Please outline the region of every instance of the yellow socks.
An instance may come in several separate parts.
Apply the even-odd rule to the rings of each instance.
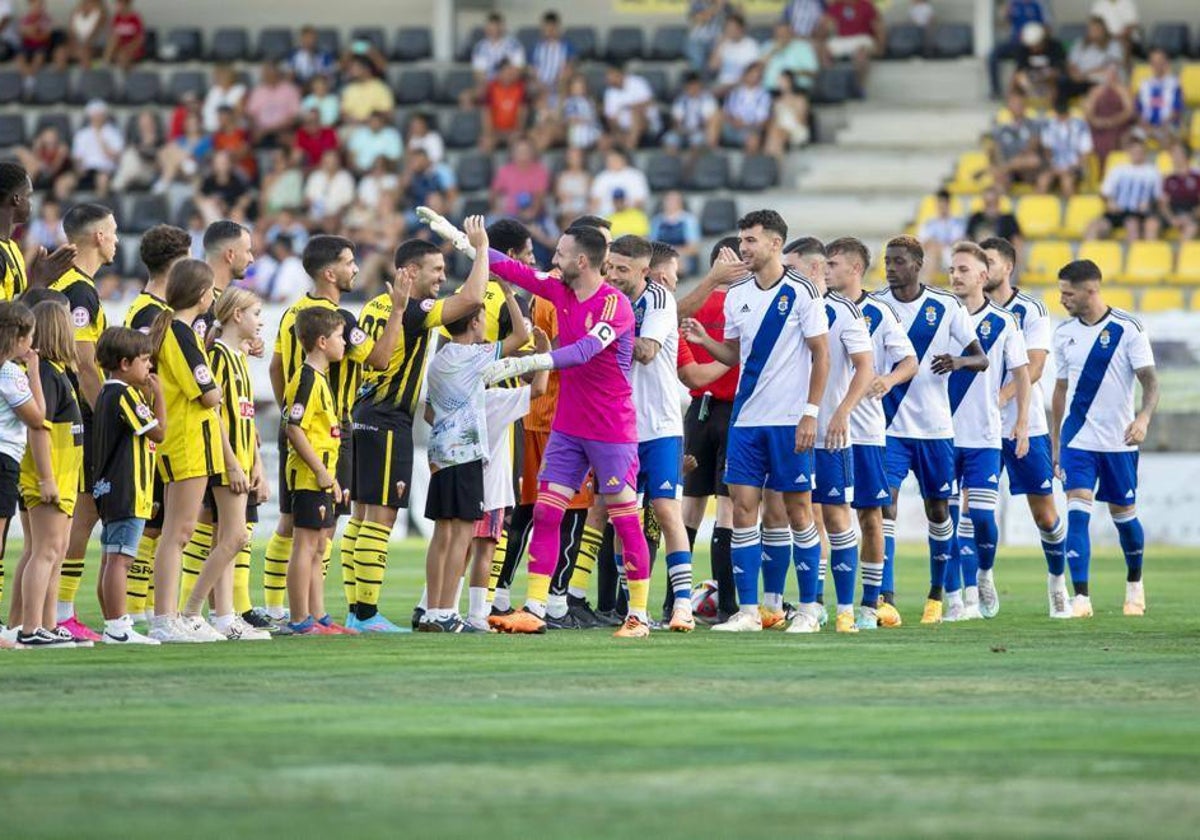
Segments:
[[[325,544],[322,560],[322,580],[327,579],[332,556],[333,540],[327,540]]]
[[[387,566],[390,532],[390,528],[382,524],[365,521],[360,524],[354,550],[355,600],[358,618],[364,620],[372,618],[378,611],[378,604]]]
[[[340,540],[339,551],[344,595],[349,608],[353,609],[356,602],[356,580],[354,562],[357,537],[362,523],[358,520],[350,518]]]
[[[159,538],[143,536],[139,542],[136,560],[131,564],[127,579],[127,597],[126,610],[131,615],[141,615],[147,610],[147,597],[151,579],[155,552]]]
[[[595,568],[603,537],[603,532],[585,524],[582,532],[579,549],[569,584],[568,593],[573,597],[585,598],[589,589],[591,576]]]
[[[527,602],[530,602],[541,607],[541,612],[544,612],[544,607],[548,598],[551,579],[550,575],[539,574],[530,572],[528,576],[528,587]]]
[[[73,604],[80,585],[84,566],[84,558],[66,558],[62,564],[59,586],[58,599],[60,603],[60,614],[62,611],[61,604]]]
[[[650,584],[649,578],[638,580],[628,580],[628,584],[629,612],[644,616],[646,614]]]
[[[233,599],[235,612],[240,615],[250,611],[253,607],[249,589],[251,554],[251,540],[253,535],[254,523],[247,523],[246,527],[247,541],[245,546],[236,557],[233,574]]]
[[[292,537],[283,537],[274,532],[268,542],[265,553],[263,583],[264,603],[268,610],[275,610],[279,614],[272,613],[273,617],[281,617],[287,601],[286,573],[293,545]]]
[[[489,603],[493,600],[506,560],[506,554],[508,542],[508,531],[506,527],[502,532],[500,539],[495,551],[490,565],[487,596]]]
[[[214,535],[214,525],[197,522],[192,537],[184,548],[182,556],[182,570],[180,584],[180,594],[179,609],[183,611],[212,548]]]

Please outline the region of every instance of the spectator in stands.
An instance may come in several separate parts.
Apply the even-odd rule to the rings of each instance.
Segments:
[[[279,236],[290,236],[292,248],[302,251],[309,238],[308,230],[301,219],[292,209],[284,209],[279,212],[273,221],[267,226],[265,234],[265,243],[269,244],[274,242]]]
[[[92,100],[85,107],[85,124],[74,136],[72,142],[72,159],[79,178],[78,187],[85,190],[93,189],[102,197],[108,195],[112,177],[125,144],[121,133],[111,121],[106,103],[100,100]]]
[[[58,128],[48,125],[39,131],[30,148],[18,147],[15,151],[15,155],[30,177],[35,190],[44,190],[50,188],[55,179],[70,167],[70,149],[59,133]]]
[[[1141,55],[1141,33],[1138,9],[1135,0],[1095,0],[1089,14],[1102,19],[1109,34],[1123,44],[1127,55]]]
[[[589,206],[592,177],[586,166],[585,152],[577,147],[568,147],[565,156],[564,168],[559,173],[555,181],[554,194],[557,207],[559,227],[565,228],[575,218],[588,212]]]
[[[320,227],[330,229],[336,224],[338,217],[355,199],[355,181],[350,172],[343,167],[339,152],[329,151],[322,156],[319,167],[309,174],[305,184],[304,194],[305,204],[310,219]]]
[[[1044,31],[1050,21],[1049,16],[1042,0],[1002,0],[997,5],[998,19],[1006,23],[1008,34],[1004,39],[997,42],[989,54],[988,59],[989,82],[992,99],[997,100],[1001,98],[1000,72],[1000,60],[1018,58],[1026,25],[1032,23],[1040,24]]]
[[[776,94],[772,107],[772,118],[767,131],[765,152],[781,160],[786,150],[801,148],[811,142],[810,115],[810,106],[807,93],[799,88],[794,76],[789,71],[780,76],[780,87]]]
[[[394,204],[399,197],[399,177],[396,171],[396,160],[380,156],[374,160],[371,170],[362,177],[357,186],[356,198],[361,204],[374,212],[386,205]]]
[[[622,189],[617,189],[612,194],[613,208],[608,217],[611,225],[610,230],[615,238],[624,235],[632,235],[646,238],[649,234],[650,222],[643,208],[631,205]]]
[[[995,182],[1003,192],[1014,182],[1035,183],[1042,166],[1038,148],[1041,124],[1027,112],[1025,96],[1015,91],[1008,95],[1008,119],[997,125],[992,134],[991,163]]]
[[[1135,121],[1135,109],[1132,95],[1121,81],[1116,68],[1110,67],[1102,83],[1093,87],[1084,100],[1084,114],[1092,134],[1094,150],[1102,169],[1110,152],[1119,147],[1128,129]]]
[[[1045,102],[1053,101],[1057,95],[1059,81],[1067,74],[1066,52],[1061,42],[1050,34],[1042,23],[1032,22],[1026,24],[1022,31],[1016,53],[1016,68],[1013,76],[1011,88],[1023,94],[1029,99]]]
[[[228,153],[233,164],[243,175],[250,184],[257,180],[257,163],[248,133],[239,120],[232,108],[224,107],[218,111],[218,129],[211,136],[213,152],[223,151]]]
[[[1191,165],[1187,149],[1183,143],[1177,141],[1171,147],[1172,172],[1164,178],[1159,203],[1159,209],[1165,226],[1176,229],[1181,240],[1188,241],[1196,237],[1200,220],[1200,171]]]
[[[781,22],[787,25],[794,37],[804,39],[817,39],[823,35],[827,25],[825,4],[824,0],[789,0],[784,8]]]
[[[62,212],[61,205],[50,197],[42,201],[37,217],[30,222],[25,245],[25,256],[27,265],[31,262],[39,248],[44,248],[49,254],[68,242],[62,224]]]
[[[1075,42],[1069,53],[1066,77],[1060,80],[1057,93],[1058,100],[1065,102],[1075,97],[1084,95],[1094,86],[1102,83],[1107,72],[1113,67],[1123,78],[1124,52],[1119,41],[1110,36],[1101,18],[1093,17],[1088,20],[1084,38]]]
[[[305,86],[317,76],[326,76],[335,70],[335,60],[334,56],[320,49],[317,32],[314,26],[306,25],[300,29],[298,45],[287,60],[287,68],[296,82]]]
[[[405,165],[400,175],[399,187],[406,200],[406,204],[411,208],[421,205],[430,205],[431,196],[439,196],[444,204],[452,204],[457,195],[456,183],[453,171],[444,163],[434,164],[423,148],[412,149],[405,161]]]
[[[393,112],[395,107],[394,97],[390,87],[375,75],[370,59],[360,56],[356,56],[350,61],[349,72],[350,81],[343,87],[341,101],[341,113],[344,120],[350,123],[364,123],[375,111]]]
[[[139,112],[136,118],[131,142],[122,152],[113,180],[113,187],[119,194],[134,186],[144,189],[151,186],[157,180],[159,152],[164,145],[164,140],[156,111],[147,109]]]
[[[710,144],[716,147],[719,133],[719,140],[724,145],[738,147],[751,154],[757,153],[762,147],[765,131],[771,116],[772,97],[762,86],[762,64],[754,63],[745,70],[740,84],[730,90],[725,100],[721,118],[711,123]]]
[[[244,217],[249,216],[249,208],[255,197],[253,187],[242,171],[237,168],[233,156],[226,151],[218,151],[213,154],[210,172],[202,180],[194,200],[207,225],[221,218]]]
[[[865,89],[872,56],[880,54],[884,44],[884,28],[883,21],[874,3],[869,0],[833,0],[828,4],[827,13],[834,23],[833,34],[828,40],[826,46],[831,57],[838,60],[852,59],[860,91]]]
[[[280,233],[269,246],[269,254],[274,267],[271,271],[259,270],[255,290],[264,300],[277,303],[292,301],[305,294],[311,287],[311,279],[304,269],[301,258],[297,255],[296,246],[291,236]]]
[[[644,173],[631,165],[625,152],[619,149],[613,149],[606,154],[604,170],[595,176],[592,185],[591,197],[592,201],[591,213],[605,217],[612,213],[614,206],[613,194],[618,190],[622,191],[628,206],[635,207],[644,207],[650,192],[648,183]]]
[[[1000,192],[994,187],[987,187],[983,193],[983,207],[970,215],[967,224],[967,237],[973,241],[979,242],[991,237],[1005,238],[1019,250],[1021,246],[1021,230],[1015,215],[1002,209],[1000,201]]]
[[[133,0],[116,0],[115,10],[110,25],[103,58],[106,63],[114,64],[127,72],[133,65],[144,57],[145,37],[145,25],[140,13],[133,8]]]
[[[492,206],[495,212],[507,215],[515,215],[518,207],[517,201],[518,195],[527,194],[532,197],[535,211],[540,212],[551,185],[551,173],[537,156],[535,147],[528,138],[520,137],[513,141],[509,161],[499,168],[493,178],[490,189]]]
[[[548,11],[541,17],[540,36],[529,57],[535,88],[539,95],[547,95],[551,107],[557,107],[559,96],[563,93],[566,81],[573,75],[575,64],[575,51],[568,41],[563,38],[560,18],[557,12]]]
[[[301,161],[305,168],[310,169],[318,165],[321,159],[326,152],[338,149],[339,144],[338,135],[334,129],[322,124],[319,112],[315,107],[304,112],[302,121],[293,138],[293,147],[302,153]]]
[[[525,66],[525,54],[519,42],[507,34],[503,15],[497,12],[491,12],[487,17],[484,28],[484,37],[474,45],[471,55],[471,64],[476,80],[475,90],[464,94],[468,100],[480,101],[485,97],[487,85],[499,72],[501,65],[505,63],[519,69]]]
[[[274,219],[280,212],[304,207],[304,195],[305,177],[303,169],[300,164],[302,153],[296,149],[277,148],[271,152],[270,169],[263,177],[261,186],[262,202],[261,211],[265,219]]]
[[[398,164],[402,156],[402,141],[398,130],[389,123],[390,114],[385,112],[374,112],[366,123],[355,128],[350,132],[347,143],[347,151],[349,166],[356,176],[362,176],[374,167],[376,160],[381,158]]]
[[[249,118],[252,140],[256,146],[275,147],[284,144],[294,129],[301,113],[301,100],[299,88],[281,73],[274,63],[268,62],[263,65],[258,83],[250,91],[245,104],[245,114]]]
[[[219,113],[222,108],[231,108],[237,116],[241,114],[246,91],[245,85],[238,81],[232,66],[227,64],[217,64],[213,70],[211,85],[206,93],[202,108],[203,122],[204,129],[210,133],[217,132],[219,125]]]
[[[711,134],[715,131],[714,122],[720,110],[720,105],[716,97],[706,87],[700,74],[694,71],[688,71],[683,78],[682,90],[673,103],[670,111],[671,127],[663,139],[663,144],[668,150],[675,151],[683,149],[695,150],[709,147]]]
[[[1100,190],[1107,203],[1106,213],[1092,223],[1085,233],[1085,239],[1093,240],[1105,237],[1123,226],[1127,241],[1132,242],[1142,239],[1157,239],[1162,224],[1157,214],[1162,188],[1162,180],[1154,162],[1147,160],[1145,138],[1135,131],[1127,143],[1129,162],[1109,167]]]
[[[566,143],[569,148],[592,149],[604,133],[596,104],[589,92],[586,78],[578,74],[568,83],[568,95],[563,105],[562,116],[566,137]]]
[[[685,273],[690,274],[697,270],[697,260],[701,239],[701,229],[697,217],[687,210],[682,193],[672,190],[663,195],[661,210],[651,220],[649,237],[653,240],[672,246],[685,264]]]
[[[517,210],[515,217],[529,232],[536,264],[541,265],[550,265],[561,233],[559,228],[550,214],[546,211],[544,203],[538,203],[530,194],[522,194],[517,197]]]
[[[742,80],[745,70],[759,59],[760,46],[747,32],[745,19],[739,14],[731,14],[726,17],[721,36],[712,51],[709,62],[709,70],[715,74],[715,93],[721,97]]]
[[[1178,77],[1172,71],[1170,60],[1165,50],[1156,47],[1149,52],[1149,62],[1152,75],[1140,83],[1136,102],[1140,129],[1160,147],[1170,147],[1181,132],[1184,106],[1182,86]]]
[[[432,163],[437,164],[441,162],[444,156],[445,148],[443,139],[439,132],[432,128],[430,118],[427,114],[417,111],[410,116],[406,129],[406,149],[411,152],[419,148],[424,149]]]
[[[785,72],[791,73],[792,91],[810,92],[821,65],[817,53],[810,39],[794,36],[790,25],[785,21],[779,21],[774,27],[772,40],[762,43],[760,51],[760,60],[765,63],[763,78],[765,89],[775,94],[780,88],[780,75]]]
[[[302,113],[314,108],[318,112],[321,126],[336,127],[340,120],[341,103],[339,98],[333,90],[333,85],[329,76],[325,75],[313,76],[309,84],[309,92],[301,101],[301,109]]]
[[[945,271],[949,270],[952,246],[966,237],[966,224],[962,218],[953,214],[950,193],[941,189],[936,196],[936,215],[921,226],[919,236],[925,255],[923,270],[927,280],[932,278],[936,270]]]
[[[1042,129],[1040,143],[1046,157],[1046,166],[1037,179],[1037,192],[1048,193],[1057,183],[1061,195],[1068,198],[1074,194],[1077,186],[1083,178],[1087,156],[1093,152],[1092,133],[1083,119],[1072,115],[1068,103],[1061,100],[1055,104],[1054,117],[1046,122]]]
[[[693,0],[689,7],[688,17],[689,29],[685,49],[687,59],[694,71],[705,72],[709,66],[709,60],[714,46],[722,34],[726,17],[736,11],[734,5],[726,0]]]
[[[67,50],[70,58],[84,68],[90,67],[94,57],[102,53],[107,29],[107,10],[101,0],[78,0],[69,17],[67,31]]]
[[[648,83],[642,76],[628,72],[618,63],[609,64],[606,75],[606,88],[603,101],[603,110],[611,140],[617,145],[630,150],[637,148],[644,135],[657,136],[660,130],[660,119],[653,91]]]
[[[528,114],[525,104],[526,90],[521,68],[505,62],[500,65],[494,77],[487,83],[484,96],[483,125],[479,143],[483,151],[490,152],[499,144],[505,144],[513,137],[524,132],[528,121]]]
[[[202,122],[200,102],[195,93],[190,91],[183,91],[171,112],[168,124],[167,139],[172,141],[177,139],[183,135],[185,122],[188,115],[193,113]]]
[[[198,112],[191,112],[186,115],[182,134],[166,145],[159,151],[158,162],[160,174],[153,187],[154,193],[164,193],[179,176],[190,179],[195,176],[212,152],[212,138],[204,132]]]
[[[17,68],[25,80],[27,87],[32,85],[34,75],[51,59],[56,47],[53,20],[46,9],[44,0],[29,0],[28,10],[19,20],[17,28],[20,43],[16,61]],[[61,69],[65,69],[66,53],[64,48],[58,52],[58,63]]]

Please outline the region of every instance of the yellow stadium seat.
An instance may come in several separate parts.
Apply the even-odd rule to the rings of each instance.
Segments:
[[[1187,284],[1200,283],[1200,241],[1191,241],[1180,244],[1174,272],[1168,275],[1168,280],[1175,283],[1183,283]]]
[[[1128,311],[1133,311],[1135,299],[1133,291],[1127,288],[1113,287],[1109,287],[1104,289],[1103,297],[1106,304],[1111,307]]]
[[[1161,175],[1166,176],[1172,174],[1174,170],[1173,162],[1169,151],[1164,150],[1159,152],[1156,157],[1156,165],[1158,170]]]
[[[1200,312],[1200,290],[1193,289],[1190,298],[1190,310]]]
[[[1140,62],[1135,65],[1131,74],[1130,87],[1131,92],[1136,96],[1143,81],[1149,79],[1153,73],[1152,69],[1148,63]]]
[[[1105,176],[1116,167],[1130,163],[1130,156],[1128,152],[1121,150],[1116,150],[1111,152],[1105,160],[1104,173]]]
[[[1180,79],[1186,106],[1191,107],[1200,106],[1200,63],[1188,63],[1181,68]]]
[[[937,215],[937,198],[935,194],[930,194],[923,197],[918,209],[915,225],[918,230],[927,221],[933,218]],[[962,216],[962,204],[958,196],[951,196],[950,206],[952,215],[958,216]]]
[[[1045,240],[1032,243],[1021,282],[1036,285],[1055,284],[1060,268],[1073,259],[1070,243],[1064,241]]]
[[[984,210],[984,198],[980,195],[975,195],[970,200],[967,207],[966,213],[971,214]],[[999,198],[999,208],[1001,213],[1012,213],[1014,208],[1013,199],[1008,195],[1001,195]]]
[[[1059,237],[1070,239],[1078,239],[1082,238],[1088,226],[1105,212],[1106,206],[1103,198],[1098,195],[1075,195],[1068,200],[1062,227],[1058,232]]]
[[[1135,284],[1161,284],[1171,272],[1174,260],[1171,246],[1167,242],[1146,240],[1132,243],[1127,252],[1124,273],[1120,276],[1120,281]]]
[[[953,179],[947,184],[946,189],[950,192],[956,194],[972,194],[977,193],[993,184],[987,152],[980,150],[972,150],[964,153],[959,157]]]
[[[1054,235],[1062,225],[1062,207],[1059,198],[1053,195],[1030,195],[1021,199],[1017,206],[1016,215],[1023,236],[1033,239],[1040,239]]]
[[[1078,260],[1091,260],[1098,266],[1101,272],[1103,279],[1111,281],[1116,279],[1120,276],[1123,262],[1121,245],[1114,241],[1086,241],[1079,246]]]
[[[1168,289],[1159,288],[1143,290],[1139,307],[1141,312],[1159,312],[1179,310],[1184,309],[1184,291],[1180,289]]]
[[[1069,318],[1066,310],[1062,307],[1060,294],[1055,290],[1047,290],[1043,295],[1042,300],[1047,309],[1048,313],[1057,320]]]
[[[1191,117],[1189,137],[1189,145],[1191,149],[1196,149],[1200,148],[1200,110],[1195,110]]]

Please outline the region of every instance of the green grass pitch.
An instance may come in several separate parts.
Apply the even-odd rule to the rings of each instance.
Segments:
[[[904,628],[854,636],[655,634],[647,641],[622,643],[599,631],[529,637],[429,636],[281,639],[263,643],[131,649],[0,652],[0,835],[7,838],[364,837],[727,837],[737,834],[832,837],[1194,837],[1200,814],[1200,639],[1193,610],[1200,574],[1189,551],[1150,550],[1147,562],[1148,615],[1140,620],[1121,617],[1124,563],[1110,550],[1094,562],[1094,620],[1053,623],[1045,617],[1044,568],[1035,552],[1002,550],[997,576],[1004,605],[997,620],[929,628],[917,624],[928,566],[918,545],[903,549],[899,569]],[[404,622],[417,595],[422,544],[410,542],[393,549],[384,612]],[[329,580],[329,604],[341,603],[339,581]]]

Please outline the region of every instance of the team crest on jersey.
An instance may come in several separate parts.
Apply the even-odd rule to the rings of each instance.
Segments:
[[[430,312],[433,308],[435,304],[434,299],[426,299],[421,301],[419,305],[422,311],[426,312]]]
[[[76,307],[71,313],[73,325],[77,328],[82,328],[88,325],[90,321],[90,315],[87,309],[83,307]]]
[[[247,419],[251,419],[255,417],[255,408],[253,402],[245,398],[241,398],[239,401],[239,412],[241,417]]]
[[[590,330],[593,325],[593,318],[592,313],[588,312],[586,316],[585,321],[585,329]]]
[[[786,295],[781,295],[777,305],[778,311],[782,314],[786,314],[789,310],[791,299]]]
[[[357,327],[351,330],[349,338],[350,344],[353,346],[360,346],[366,339],[366,333],[361,329]]]
[[[204,319],[200,318],[193,323],[193,329],[201,339],[205,338],[208,326]]]
[[[1099,343],[1102,348],[1107,348],[1111,340],[1109,331],[1106,329],[1100,333],[1099,338]]]
[[[304,407],[301,403],[297,403],[292,406],[290,413],[291,419],[298,421],[302,419],[304,415]]]
[[[979,326],[979,332],[982,338],[988,338],[992,331],[992,326],[990,320],[984,319]]]
[[[927,324],[932,325],[936,323],[937,319],[937,310],[931,305],[926,307],[924,314]]]
[[[873,331],[873,322],[871,317],[869,314],[863,313],[863,319],[868,330],[869,331]]]
[[[195,381],[202,386],[212,383],[212,375],[207,365],[202,364],[196,366],[193,370]]]
[[[153,414],[149,406],[142,403],[139,403],[135,408],[135,413],[137,417],[143,420],[148,420],[152,418]]]

